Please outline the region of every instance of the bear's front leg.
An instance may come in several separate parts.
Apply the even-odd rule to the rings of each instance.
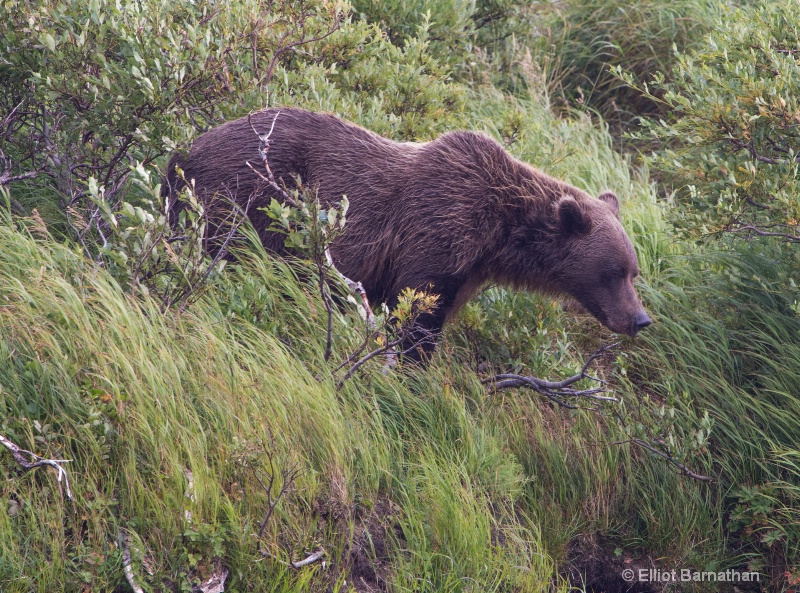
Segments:
[[[437,308],[435,312],[421,314],[415,321],[401,345],[404,359],[423,364],[427,364],[441,335],[447,312]]]

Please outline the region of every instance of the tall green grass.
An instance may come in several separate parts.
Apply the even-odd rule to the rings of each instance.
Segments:
[[[372,374],[336,392],[321,365],[323,310],[312,290],[298,283],[287,265],[258,256],[230,275],[230,287],[266,286],[271,298],[261,298],[260,322],[245,321],[220,300],[207,298],[180,316],[161,314],[155,304],[127,296],[105,272],[93,268],[82,256],[48,239],[37,240],[6,222],[0,228],[0,337],[0,413],[3,434],[21,446],[49,458],[67,459],[75,501],[69,503],[48,470],[19,473],[7,455],[2,456],[2,501],[17,510],[0,521],[0,581],[4,590],[112,589],[123,583],[118,531],[129,533],[137,578],[154,586],[185,586],[209,573],[213,557],[221,557],[231,571],[230,590],[250,590],[269,582],[276,591],[308,587],[318,591],[345,579],[353,534],[362,518],[381,500],[392,500],[397,512],[382,537],[392,552],[391,580],[401,589],[411,583],[462,590],[467,581],[491,591],[518,582],[548,582],[554,566],[536,533],[511,511],[525,479],[520,467],[504,449],[501,433],[468,408],[466,396],[481,398],[480,386],[462,372],[441,368],[421,377]],[[321,546],[327,549],[332,567],[291,571],[258,555],[254,533],[267,508],[267,498],[247,465],[266,463],[270,455],[279,470],[295,466],[302,471],[267,528],[264,546],[287,561]],[[345,342],[358,336],[341,323],[336,330]],[[447,388],[455,381],[472,386],[466,392]],[[190,493],[187,470],[193,475]]]
[[[456,342],[446,342],[429,370],[386,375],[373,371],[335,391],[324,362],[324,310],[313,288],[298,281],[292,267],[255,251],[232,267],[210,294],[182,314],[162,314],[154,303],[126,295],[109,276],[69,248],[6,220],[0,227],[0,413],[3,435],[43,456],[72,460],[68,465],[76,502],[67,502],[48,470],[20,473],[6,454],[2,458],[2,501],[12,512],[0,520],[0,583],[10,591],[81,588],[110,589],[123,584],[118,533],[129,533],[137,578],[150,586],[186,586],[208,574],[216,556],[231,570],[230,590],[250,590],[269,582],[275,591],[340,587],[353,567],[353,550],[374,538],[389,551],[374,560],[394,590],[537,590],[554,579],[572,537],[580,533],[613,532],[629,545],[664,551],[683,550],[684,540],[673,534],[651,539],[650,519],[675,513],[698,494],[665,468],[608,443],[614,428],[591,416],[557,412],[525,393],[488,398]],[[302,472],[268,525],[263,546],[287,560],[324,546],[331,564],[294,571],[258,555],[255,532],[267,509],[267,497],[247,465],[266,463],[270,455],[279,470],[297,466]],[[358,342],[357,324],[343,314],[336,320],[336,356],[341,356]],[[579,364],[570,348],[541,363],[548,369]],[[660,504],[640,502],[634,492],[665,491]],[[699,534],[708,526],[699,520],[682,531]],[[551,332],[563,321],[558,315],[543,321]]]
[[[784,572],[796,571],[800,555],[800,500],[796,456],[800,422],[800,319],[798,312],[800,295],[793,277],[798,265],[797,254],[781,246],[760,242],[723,253],[671,258],[666,274],[645,292],[656,314],[654,330],[642,338],[645,346],[631,354],[644,383],[663,396],[672,393],[689,393],[691,405],[708,409],[715,423],[711,448],[714,474],[720,482],[714,492],[724,513],[720,527],[727,532],[733,549],[748,558],[751,565],[772,573],[775,588],[786,582]]]
[[[565,0],[548,4],[539,12],[540,26],[547,46],[539,50],[547,52],[557,73],[552,76],[561,97],[567,100],[572,107],[581,106],[595,110],[618,131],[628,128],[643,114],[659,115],[662,111],[659,104],[644,97],[612,74],[611,67],[620,67],[642,84],[650,82],[654,74],[660,72],[669,75],[676,62],[673,50],[685,51],[702,44],[706,33],[717,23],[720,16],[720,4],[715,0],[680,0],[669,2],[658,0],[644,0],[635,3],[599,0]]]

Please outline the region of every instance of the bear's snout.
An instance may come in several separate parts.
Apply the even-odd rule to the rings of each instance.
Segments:
[[[633,323],[633,328],[632,335],[636,335],[640,330],[652,324],[652,322],[648,315],[643,311],[635,316]]]

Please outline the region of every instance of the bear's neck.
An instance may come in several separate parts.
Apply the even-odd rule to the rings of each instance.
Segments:
[[[580,202],[593,199],[587,193],[513,158],[513,183],[505,183],[503,200],[512,212],[502,233],[498,234],[499,243],[493,251],[494,255],[484,266],[486,278],[491,282],[519,289],[532,290],[554,295],[560,293],[558,279],[565,249],[568,245],[557,224],[557,212],[556,205],[564,196],[571,196]]]

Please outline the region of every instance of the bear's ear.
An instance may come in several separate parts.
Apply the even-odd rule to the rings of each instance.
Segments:
[[[599,200],[607,204],[610,208],[616,217],[619,219],[619,202],[618,198],[615,193],[609,191],[605,191],[598,196]]]
[[[557,205],[557,211],[560,228],[564,236],[587,235],[591,229],[591,220],[588,215],[584,212],[579,203],[572,196],[566,196],[561,198]]]

